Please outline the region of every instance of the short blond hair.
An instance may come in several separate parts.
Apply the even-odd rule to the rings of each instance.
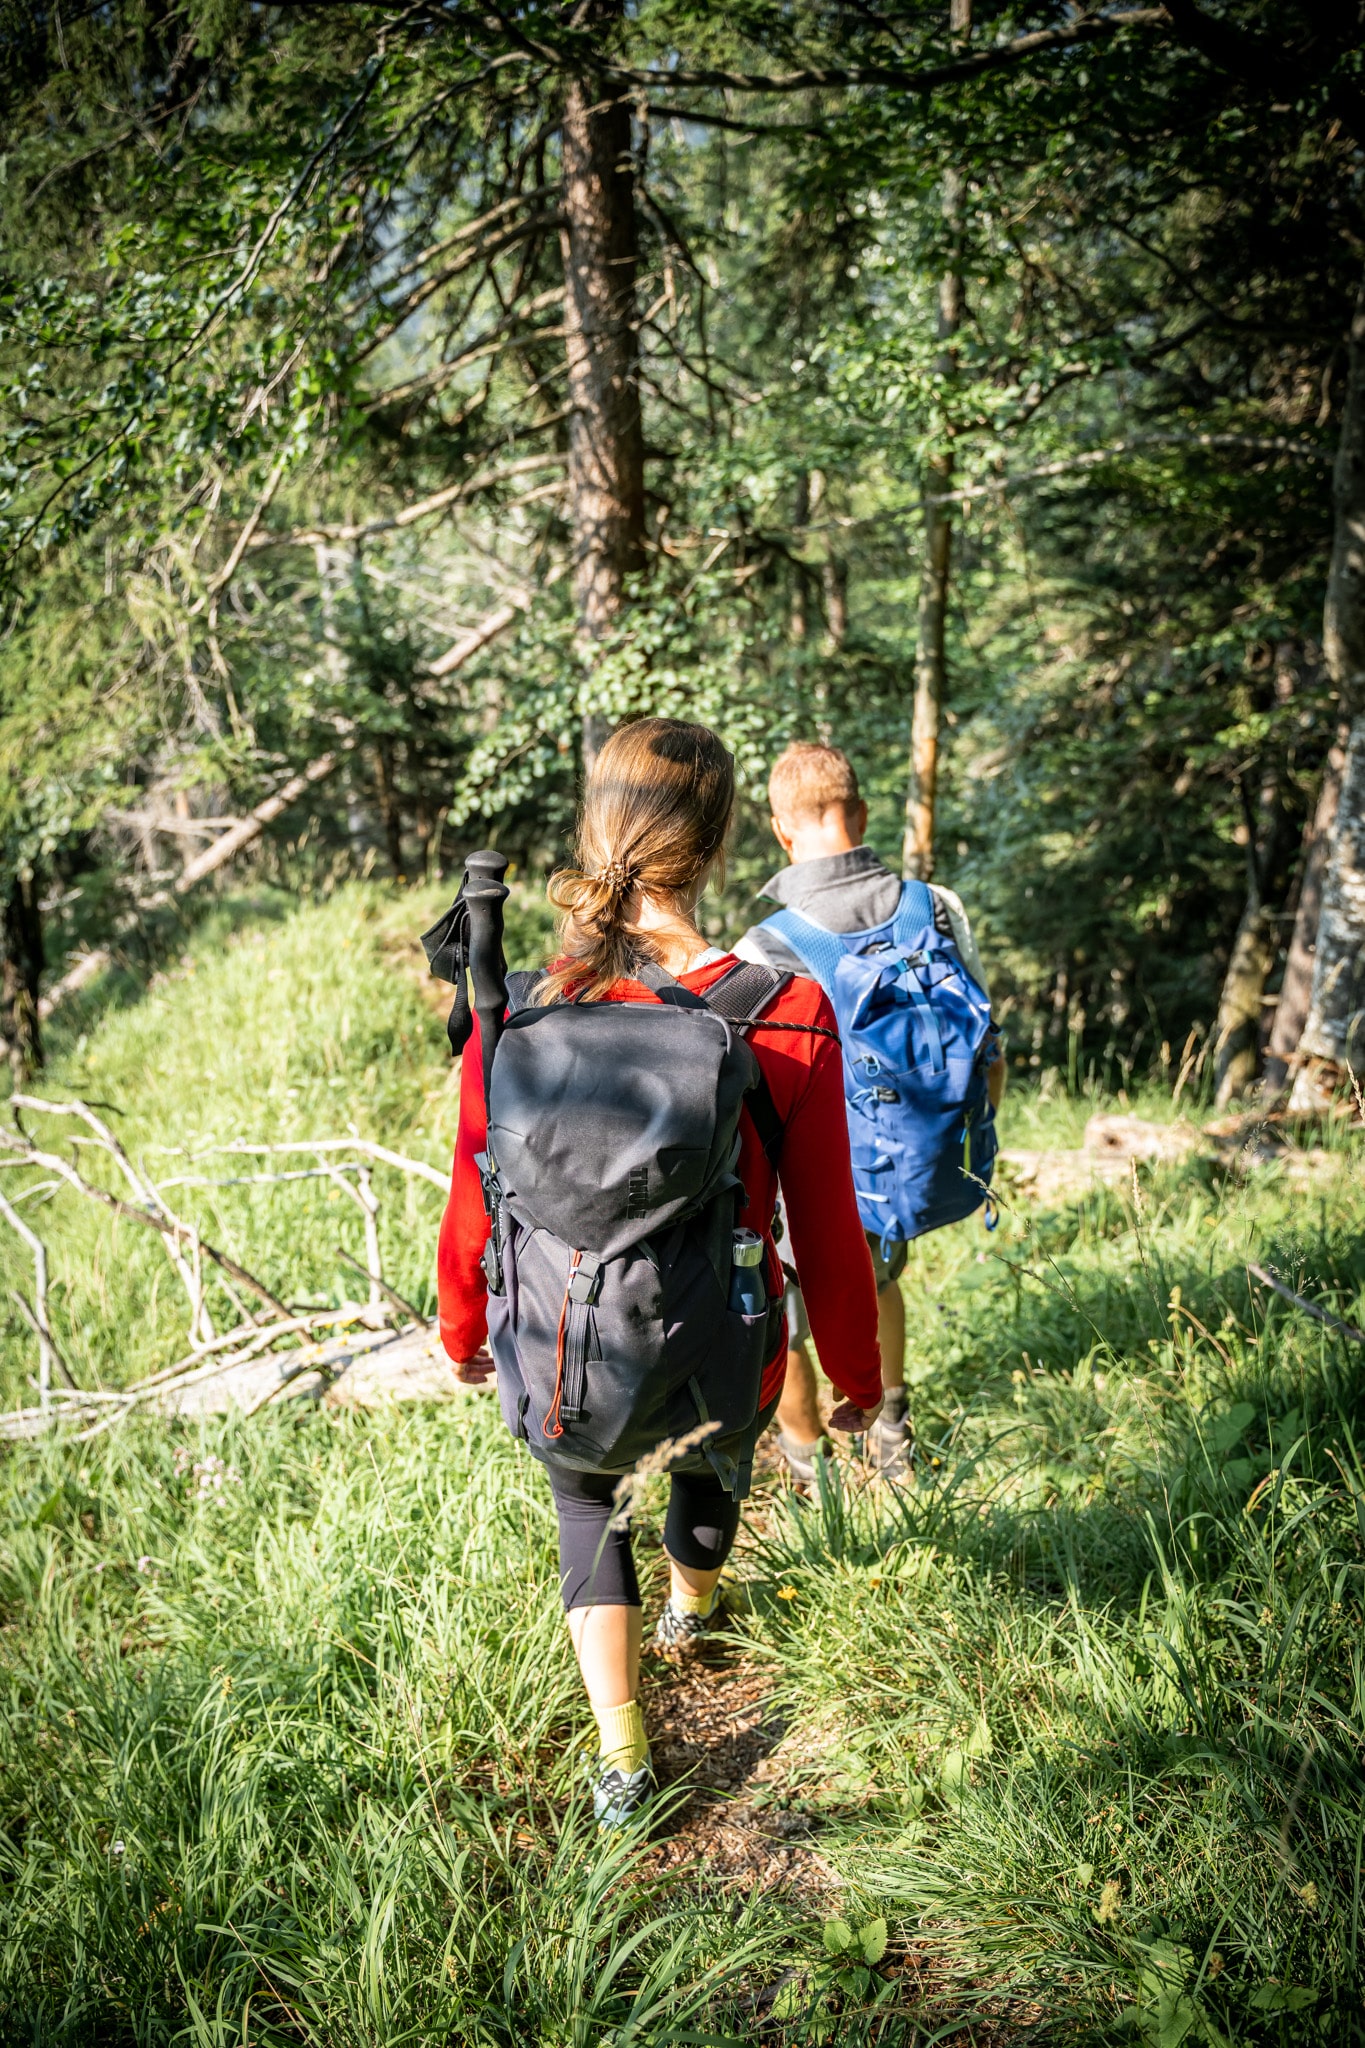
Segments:
[[[850,810],[861,802],[856,772],[842,750],[819,742],[797,742],[790,744],[773,765],[767,790],[773,816],[793,820],[821,817],[829,807],[840,806]]]

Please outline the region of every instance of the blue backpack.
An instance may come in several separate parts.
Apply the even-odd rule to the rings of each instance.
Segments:
[[[855,1187],[861,1220],[868,1231],[880,1234],[884,1258],[893,1245],[969,1216],[986,1200],[997,1149],[994,1115],[987,1090],[986,1069],[993,1038],[988,997],[965,970],[955,944],[936,929],[930,889],[918,880],[905,881],[894,918],[878,927],[835,935],[789,907],[758,927],[780,936],[830,998],[840,1029]]]

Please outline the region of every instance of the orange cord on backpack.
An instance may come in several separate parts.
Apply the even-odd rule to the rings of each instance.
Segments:
[[[581,1262],[582,1252],[576,1249],[572,1255],[557,1335],[556,1378],[552,1402],[542,1427],[542,1435],[551,1441],[563,1435],[563,1426],[560,1416],[562,1401],[564,1373],[564,1352],[568,1310],[570,1305],[572,1282]]]

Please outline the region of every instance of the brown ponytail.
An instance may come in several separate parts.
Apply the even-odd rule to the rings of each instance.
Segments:
[[[642,894],[664,904],[678,902],[678,932],[689,929],[681,900],[722,853],[734,801],[734,760],[716,734],[705,727],[671,719],[645,718],[618,729],[602,748],[587,783],[577,834],[576,867],[559,872],[549,882],[549,899],[563,913],[559,930],[561,964],[540,987],[538,1001],[552,1001],[568,987],[590,999],[601,996],[615,981],[637,970],[642,960],[657,959],[664,932],[643,933],[633,921]]]

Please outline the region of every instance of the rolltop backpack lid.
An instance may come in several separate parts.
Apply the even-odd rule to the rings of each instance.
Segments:
[[[755,1054],[727,1019],[707,1010],[628,1002],[567,1003],[522,1010],[508,1019],[493,1062],[488,1101],[488,1144],[510,1211],[529,1228],[547,1229],[575,1248],[611,1259],[695,1210],[733,1180],[740,1104],[759,1079]]]

